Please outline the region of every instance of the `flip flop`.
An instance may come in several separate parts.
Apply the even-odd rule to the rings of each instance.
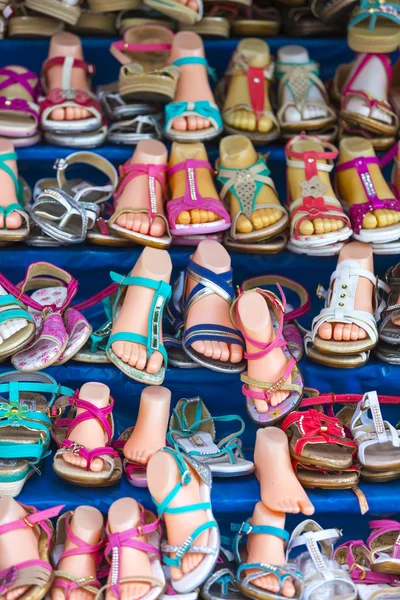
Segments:
[[[348,25],[348,43],[351,49],[357,52],[376,53],[390,53],[396,51],[400,43],[400,4],[397,0],[393,0],[389,2],[382,0],[360,0],[360,6],[356,8]]]

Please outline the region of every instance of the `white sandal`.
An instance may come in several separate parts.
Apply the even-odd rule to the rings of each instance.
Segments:
[[[362,466],[372,471],[377,471],[400,470],[400,432],[387,421],[383,420],[377,393],[374,391],[366,393],[358,404],[350,425],[352,435],[358,446],[358,459]],[[369,410],[372,416],[372,419],[368,416]]]
[[[323,530],[318,523],[310,519],[299,524],[294,530],[287,546],[287,562],[294,564],[300,572],[304,572],[304,583],[303,600],[318,600],[323,596],[332,600],[339,598],[343,600],[354,600],[358,598],[357,588],[347,572],[341,569],[338,564],[333,558],[333,547],[336,541],[340,539],[341,535],[337,529],[329,529]],[[288,560],[292,550],[301,546],[306,546],[306,551],[298,555],[292,560]]]

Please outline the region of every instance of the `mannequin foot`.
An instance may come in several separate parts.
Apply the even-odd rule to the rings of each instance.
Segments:
[[[128,182],[117,199],[116,210],[127,209],[133,208],[148,211],[149,207],[150,191],[151,181],[148,174],[144,173],[135,177]],[[150,235],[154,237],[160,237],[164,235],[166,230],[166,222],[159,216],[155,216],[150,225],[149,213],[137,213],[127,212],[121,214],[116,221],[118,225],[126,229],[145,235]],[[167,166],[167,150],[165,146],[162,142],[155,140],[142,140],[137,145],[129,164],[159,165],[163,166]],[[163,189],[159,181],[152,175],[152,181],[154,181],[156,202],[156,212],[164,215],[164,196]],[[166,178],[165,173],[161,173],[162,180],[165,182]]]
[[[243,70],[239,70],[230,77],[224,107],[224,113],[231,107],[248,104],[249,108],[239,108],[225,113],[224,120],[231,127],[245,131],[265,133],[269,132],[274,126],[274,124],[270,117],[266,115],[257,116],[256,112],[250,108],[252,105],[249,93],[247,73]],[[269,46],[261,39],[250,38],[242,41],[237,45],[236,55],[243,58],[246,64],[251,67],[261,68],[265,68],[269,66],[271,61]],[[269,87],[266,81],[265,88],[265,110],[271,109],[271,105],[269,97]]]
[[[161,450],[152,456],[148,464],[147,473],[149,491],[157,503],[161,503],[178,483],[182,478],[174,458],[167,452]],[[206,511],[197,510],[187,514],[183,519],[181,514],[164,514],[168,544],[173,546],[183,544],[196,528],[208,522]],[[200,495],[199,479],[194,470],[187,465],[188,470],[191,476],[191,481],[182,487],[169,505],[172,508],[184,507],[203,502]],[[175,567],[171,567],[171,578],[176,581],[182,579],[183,575],[189,573],[195,569],[204,558],[205,554],[187,553],[182,557],[182,569]],[[193,540],[196,546],[207,546],[210,532],[206,531]],[[173,558],[176,556],[173,552],[169,557]]]
[[[287,436],[283,431],[275,427],[270,427],[257,430],[254,458],[256,469],[256,474],[260,484],[261,500],[269,510],[297,514],[301,512],[309,517],[315,510],[306,493],[296,477],[292,467]]]
[[[282,217],[283,212],[280,205],[277,195],[271,187],[267,185],[263,185],[256,199],[255,206],[263,204],[273,203],[277,203],[277,208],[266,208],[253,210],[250,220],[245,214],[240,214],[237,220],[236,228],[239,233],[249,233],[254,230],[258,230],[266,228],[278,222]],[[232,135],[222,139],[220,143],[220,167],[235,168],[242,169],[254,165],[259,158],[250,140],[245,135]],[[231,220],[234,220],[235,216],[241,209],[238,201],[234,194],[229,192],[227,197],[230,205]]]
[[[332,218],[317,218],[313,220],[305,220],[300,224],[299,229],[300,234],[304,236],[309,236],[314,234],[320,235],[341,230],[344,226],[344,222],[338,219]],[[297,168],[287,167],[287,178],[289,190],[289,196],[292,202],[304,197],[302,186],[306,180],[305,169]],[[298,153],[315,152],[324,152],[324,148],[322,144],[311,139],[302,139],[295,142],[291,145],[291,150]],[[319,179],[325,187],[323,195],[335,198],[336,194],[332,188],[329,173],[319,170],[318,175]],[[322,164],[327,164],[326,159],[317,159],[317,163]]]
[[[31,560],[40,560],[38,548],[39,532],[39,527],[27,527],[25,528],[16,530],[0,536],[0,572],[10,568],[19,563]],[[17,501],[10,497],[0,497],[0,526],[15,521],[26,518],[29,514]],[[27,591],[29,586],[16,587],[8,591],[3,595],[0,595],[0,600],[15,600]]]
[[[205,297],[193,304],[188,312],[185,325],[187,330],[193,326],[207,323],[232,328],[232,323],[230,317],[230,306],[223,298],[216,294],[212,294]],[[218,274],[229,271],[231,264],[229,255],[223,246],[217,242],[209,240],[204,240],[198,246],[192,257],[194,262]],[[209,341],[197,341],[192,344],[192,348],[197,352],[209,358],[225,362],[239,363],[243,357],[242,347],[238,344],[229,344],[225,342]],[[186,299],[197,284],[188,274],[186,281],[185,297]]]
[[[197,0],[178,0],[178,1],[195,11],[198,11],[199,9],[198,5]]]
[[[173,142],[171,150],[169,166],[171,167],[189,159],[199,160],[208,162],[208,156],[204,144],[200,142],[187,144],[183,143]],[[184,225],[206,223],[221,220],[221,216],[211,211],[202,209],[193,209],[188,211],[184,210],[178,216],[176,220],[177,224]],[[218,192],[215,187],[211,172],[206,168],[196,168],[196,175],[199,194],[205,198],[215,198],[219,200]],[[171,191],[171,199],[178,198],[184,196],[187,184],[186,171],[182,170],[172,175],[169,179],[169,183]]]
[[[103,517],[99,510],[93,507],[87,506],[81,506],[75,510],[70,520],[71,533],[90,546],[96,545],[100,541],[104,523]],[[78,579],[92,577],[93,581],[97,580],[96,573],[96,563],[92,555],[88,554],[81,554],[73,556],[68,556],[61,559],[57,566],[57,570],[69,573]],[[82,588],[78,588],[71,591],[68,596],[72,600],[93,600],[93,593]],[[65,600],[66,596],[65,590],[61,587],[53,585],[51,592],[51,600]],[[67,537],[64,549],[64,553],[75,549],[79,546]]]
[[[109,509],[108,518],[108,526],[111,533],[123,532],[136,527],[140,524],[141,511],[137,502],[131,498],[121,498],[113,503]],[[121,547],[120,552],[120,579],[138,577],[152,577],[153,573],[148,555],[144,552],[133,548],[125,547]],[[132,582],[120,583],[120,596],[119,598],[113,593],[111,587],[106,590],[106,600],[138,600],[147,594],[150,588],[150,583]],[[147,536],[137,536],[130,539],[137,540],[143,543],[147,543]],[[109,585],[111,582],[111,574],[108,580]]]
[[[256,292],[247,292],[241,296],[238,302],[238,310],[241,324],[246,334],[252,339],[263,344],[272,343],[275,338],[275,334],[272,323],[269,308],[263,296]],[[260,381],[277,382],[283,375],[287,367],[287,359],[280,347],[274,349],[266,355],[260,358],[248,361],[248,366],[247,373],[250,378]],[[285,400],[291,393],[283,390],[273,393],[268,400],[273,407],[277,406]],[[254,401],[257,411],[261,413],[266,413],[269,407],[266,400],[259,399]],[[259,352],[260,348],[252,344],[246,340],[246,350],[248,354]],[[258,392],[263,392],[263,389],[255,386],[249,385],[249,389]],[[291,376],[288,376],[287,383],[291,384]]]
[[[337,185],[340,196],[350,205],[369,202],[361,179],[358,175],[355,168],[351,168],[337,173]],[[375,157],[375,152],[370,141],[357,137],[352,138],[343,138],[340,143],[340,151],[338,165],[358,158]],[[400,212],[388,209],[377,209],[365,214],[362,223],[362,228],[367,229],[374,229],[378,227],[386,227],[400,222]],[[383,176],[380,166],[377,164],[369,164],[368,169],[371,178],[372,184],[376,191],[379,199],[394,199],[395,197],[392,191]]]
[[[99,421],[93,418],[78,424],[69,435],[68,439],[78,444],[90,449],[103,447],[107,442],[104,429]],[[100,409],[109,405],[110,389],[106,385],[99,383],[86,383],[81,388],[79,394],[79,398],[86,401]],[[65,462],[76,466],[85,469],[87,465],[87,461],[84,457],[72,452],[67,452],[61,455]],[[90,470],[94,472],[102,472],[104,465],[103,459],[95,458],[90,464]],[[77,416],[87,411],[82,408],[78,408],[76,412]]]
[[[80,60],[84,60],[80,38],[72,33],[61,32],[56,34],[51,38],[48,58],[69,57]],[[50,118],[60,121],[65,120],[73,120],[86,119],[90,117],[91,113],[85,109],[80,107],[69,107],[65,108],[55,108],[50,114]],[[62,89],[62,79],[63,65],[52,65],[45,74],[48,93],[55,89]],[[90,91],[90,85],[88,79],[84,70],[73,66],[71,78],[71,89]]]
[[[247,547],[248,555],[247,562],[252,563],[259,563],[275,565],[283,565],[286,561],[284,547],[284,541],[276,536],[267,534],[253,534],[249,533]],[[268,509],[262,502],[258,502],[255,507],[251,522],[252,526],[269,526],[284,529],[285,525],[285,514],[282,512],[274,512]],[[275,575],[271,574],[252,580],[252,584],[264,590],[270,591],[276,594],[279,592],[279,580]],[[283,597],[292,598],[295,594],[295,588],[291,579],[287,579],[284,583],[280,592]],[[246,575],[252,574],[257,569],[251,569],[246,571]]]
[[[369,93],[373,98],[378,98],[384,100],[388,100],[388,91],[389,85],[388,76],[382,61],[376,57],[372,57],[366,65],[360,71],[351,84],[351,90],[358,90]],[[376,106],[372,110],[367,101],[359,96],[352,96],[345,104],[345,108],[350,112],[356,113],[366,117],[370,117],[391,126],[393,119],[387,112]],[[349,75],[348,80],[353,78],[362,61],[366,58],[366,54],[357,54],[352,70]]]
[[[18,204],[15,186],[11,177],[4,170],[0,169],[0,183],[2,192],[0,198],[0,206],[5,208],[10,205],[15,203]],[[19,229],[22,225],[22,216],[16,212],[13,212],[6,217],[6,229]],[[14,153],[14,148],[12,142],[4,138],[0,138],[0,159],[2,154]],[[4,162],[13,172],[18,178],[18,172],[16,160],[8,160]],[[0,229],[4,229],[4,216],[0,210]]]
[[[215,105],[214,97],[208,79],[208,75],[206,67],[200,64],[187,64],[179,66],[180,73],[175,95],[174,102],[194,102],[207,100]],[[175,35],[171,52],[171,63],[182,58],[191,57],[198,57],[205,58],[204,46],[201,38],[196,33],[190,32],[180,32]],[[189,116],[185,117],[177,117],[173,123],[173,129],[180,131],[195,131],[209,128],[211,124],[210,120],[201,116]],[[189,7],[198,10],[197,0],[180,0]]]
[[[133,462],[141,464],[147,464],[151,456],[166,444],[166,433],[168,426],[170,407],[171,392],[166,388],[161,386],[159,387],[149,386],[143,389],[140,402],[138,418],[135,426],[130,437],[124,447],[123,452],[126,459]]]
[[[112,328],[112,335],[121,332],[135,333],[144,336],[148,336],[148,319],[154,296],[154,289],[136,286],[128,286],[121,308]],[[141,277],[169,283],[172,269],[171,260],[167,251],[146,247],[139,257],[130,274],[131,277]],[[159,371],[163,363],[163,355],[158,351],[154,351],[149,358],[147,355],[146,346],[133,342],[117,341],[112,344],[113,352],[124,362],[141,371],[146,370],[147,373],[153,374]]]

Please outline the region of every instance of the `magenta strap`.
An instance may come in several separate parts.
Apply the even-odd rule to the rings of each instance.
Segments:
[[[0,76],[9,77],[0,83],[0,92],[1,92],[12,85],[18,84],[22,86],[27,92],[31,97],[32,101],[36,101],[38,95],[39,89],[39,78],[34,72],[30,71],[22,73],[17,73],[10,69],[4,67],[0,69]],[[37,82],[33,88],[29,81],[29,80],[36,78]]]
[[[148,179],[148,203],[150,224],[152,222],[157,212],[156,199],[156,181],[162,186],[163,202],[167,194],[165,175],[168,166],[164,165],[130,163],[128,162],[119,167],[120,180],[117,192],[114,197],[116,202],[126,186],[130,181],[139,176],[147,175]]]
[[[148,44],[134,43],[129,43],[122,41],[117,41],[112,43],[112,47],[122,52],[154,52],[167,51],[171,50],[172,45],[165,43],[152,43]]]
[[[22,519],[21,519],[0,525],[0,535],[16,530],[37,525],[41,525],[50,536],[50,531],[44,521],[57,516],[64,507],[66,505],[59,505],[52,508],[41,511],[37,511],[34,507],[26,507],[35,512]]]
[[[79,311],[82,311],[95,305],[100,302],[104,299],[117,292],[119,287],[117,284],[113,283],[108,286],[103,290],[95,294],[86,300],[76,304],[72,307]]]
[[[370,528],[374,530],[369,537],[367,541],[368,546],[370,547],[370,543],[382,535],[387,533],[391,533],[394,531],[399,533],[394,543],[393,548],[392,558],[396,559],[400,559],[400,523],[396,521],[387,519],[383,519],[381,520],[374,520],[369,522]]]
[[[353,548],[364,547],[367,554],[369,551],[362,540],[356,540],[347,542],[337,547],[335,554],[342,549],[346,549],[346,558],[348,567],[348,571],[352,579],[355,583],[368,584],[383,584],[394,585],[397,576],[383,573],[375,572],[368,569],[356,562],[355,557],[353,552]]]

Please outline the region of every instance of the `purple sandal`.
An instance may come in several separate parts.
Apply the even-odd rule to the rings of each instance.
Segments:
[[[53,578],[53,569],[50,563],[50,555],[53,538],[53,528],[50,519],[57,516],[64,506],[63,504],[43,511],[37,511],[36,508],[20,505],[29,513],[23,518],[10,522],[3,523],[0,527],[0,536],[10,532],[26,528],[33,528],[40,531],[40,536],[38,540],[38,551],[41,559],[30,560],[19,563],[0,571],[0,595],[5,597],[6,594],[16,588],[24,587],[28,588],[24,595],[34,600],[38,600],[46,596],[52,584]]]
[[[196,170],[200,168],[208,169],[212,174],[215,171],[207,160],[188,159],[168,168],[168,177],[170,178],[176,173],[183,170],[186,172],[186,186],[184,196],[172,199],[167,204],[167,211],[170,230],[172,235],[177,236],[198,235],[215,233],[227,230],[231,224],[231,220],[229,214],[222,203],[218,198],[217,190],[214,198],[206,198],[202,197],[199,191]],[[221,217],[220,220],[207,223],[191,224],[187,225],[183,224],[177,224],[176,220],[182,211],[189,211],[195,209],[202,209],[212,211]]]
[[[40,87],[39,77],[34,73],[24,67],[12,65],[0,69],[0,76],[5,78],[0,84],[0,136],[8,138],[12,140],[15,147],[29,146],[38,143],[42,137],[39,129],[40,111],[37,101]],[[8,93],[8,88],[12,88],[13,91]]]
[[[111,395],[107,406],[100,408],[89,402],[79,398],[78,389],[72,397],[63,397],[56,401],[55,405],[60,411],[60,416],[67,410],[68,417],[62,417],[54,420],[54,432],[53,436],[59,447],[54,457],[53,468],[56,474],[61,478],[73,484],[86,487],[109,486],[116,484],[120,480],[122,473],[122,465],[117,451],[113,449],[111,445],[114,429],[112,413],[114,401]],[[69,439],[71,433],[78,424],[91,419],[96,419],[103,428],[106,435],[106,444],[102,447],[89,449]],[[87,463],[86,468],[79,467],[68,463],[63,459],[62,455],[71,452],[86,459]],[[104,462],[102,471],[96,472],[90,470],[90,465],[95,458],[101,458]],[[71,412],[77,409],[84,409],[80,414],[71,417]]]

